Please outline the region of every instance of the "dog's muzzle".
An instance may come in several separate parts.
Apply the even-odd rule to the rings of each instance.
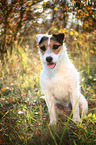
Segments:
[[[46,57],[47,67],[51,69],[53,69],[54,68],[56,64],[54,63],[53,62],[53,58],[51,56],[47,56],[49,57]]]

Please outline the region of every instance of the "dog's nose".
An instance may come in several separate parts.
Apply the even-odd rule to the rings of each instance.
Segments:
[[[46,57],[46,61],[50,63],[50,61],[51,63],[53,59],[50,55],[49,57]]]

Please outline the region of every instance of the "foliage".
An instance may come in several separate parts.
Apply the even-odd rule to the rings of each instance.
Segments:
[[[25,41],[28,45],[30,38],[30,36],[33,36],[35,32],[36,33],[46,33],[46,31],[51,33],[52,28],[53,29],[59,29],[57,30],[64,29],[69,29],[68,22],[70,19],[70,13],[71,15],[71,20],[70,25],[71,24],[70,28],[75,28],[77,32],[82,31],[94,31],[96,24],[95,26],[96,21],[95,14],[96,16],[95,9],[95,0],[94,1],[88,0],[82,0],[84,1],[78,0],[55,0],[44,2],[46,1],[40,0],[9,0],[11,1],[5,0],[1,0],[0,4],[1,8],[0,10],[1,16],[0,20],[1,20],[0,24],[1,26],[0,30],[1,38],[1,46],[0,51],[2,54],[6,52],[7,52],[8,48],[12,54],[13,45],[16,40],[19,42],[22,40],[22,44],[25,45]],[[75,18],[76,24],[74,21]]]
[[[6,0],[1,0],[0,4],[1,6],[1,34],[2,38],[1,49],[1,53],[6,52],[6,48],[14,43],[15,40],[19,39],[20,42],[21,39],[28,40],[24,38],[30,33],[31,34],[35,32],[36,31],[36,27],[33,26],[37,25],[36,19],[38,18],[40,14],[36,12],[36,4],[43,0],[35,1],[31,2],[26,0],[18,0],[10,1],[10,2]]]
[[[96,90],[95,86],[96,76],[95,77],[96,66],[94,62],[95,56],[95,52],[94,41],[95,31],[90,34],[86,33],[82,33],[77,35],[76,31],[72,30],[66,34],[66,38],[67,36],[66,42],[68,46],[69,50],[68,51],[75,65],[82,75],[81,80],[82,91],[84,95],[87,99],[89,103],[89,110],[88,115],[82,118],[80,124],[73,122],[71,118],[64,114],[64,116],[59,115],[58,120],[56,127],[53,126],[53,128],[48,125],[49,121],[48,111],[45,102],[41,97],[41,96],[45,95],[41,91],[39,81],[39,77],[41,69],[41,64],[37,50],[33,51],[34,49],[30,50],[29,48],[22,48],[22,45],[18,43],[14,45],[11,56],[9,51],[5,54],[3,59],[1,59],[0,64],[0,69],[2,70],[0,73],[0,127],[1,125],[0,134],[0,144],[8,144],[12,145],[15,144],[21,145],[25,144],[30,145],[34,144],[35,145],[42,145],[51,144],[60,145],[75,144],[73,145],[80,144],[96,144],[96,132],[95,128],[96,120],[96,109],[95,111],[96,103]]]

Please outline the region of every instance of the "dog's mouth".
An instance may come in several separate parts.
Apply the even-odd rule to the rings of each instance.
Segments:
[[[51,69],[52,69],[57,65],[54,63],[47,63],[47,67]]]

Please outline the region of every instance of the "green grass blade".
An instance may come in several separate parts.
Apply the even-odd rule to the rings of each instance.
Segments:
[[[65,126],[61,136],[60,143],[59,145],[61,145],[65,131],[66,131],[68,124],[73,114],[74,110],[80,98],[78,98],[78,100],[77,100],[75,105],[70,115],[70,117],[69,117],[67,122]]]

